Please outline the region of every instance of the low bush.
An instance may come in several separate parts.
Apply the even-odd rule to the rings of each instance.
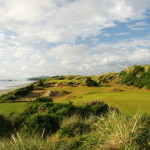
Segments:
[[[74,115],[70,117],[66,117],[61,120],[57,116],[50,114],[40,113],[42,114],[37,113],[32,115],[28,117],[24,123],[24,128],[22,129],[21,136],[17,134],[11,136],[11,138],[0,139],[0,149],[4,150],[13,149],[11,150],[22,149],[42,149],[65,150],[90,150],[94,149],[103,150],[146,150],[150,149],[149,140],[150,142],[150,117],[149,115],[137,113],[130,116],[125,115],[121,113],[116,113],[115,111],[111,111],[105,116],[91,116],[84,118],[77,115]],[[89,106],[93,106],[97,103],[93,102],[92,104],[88,104]],[[53,103],[39,103],[42,104],[48,104],[52,106]],[[48,136],[46,139],[46,134]],[[27,134],[25,137],[25,133]]]
[[[37,83],[37,86],[44,86],[44,82],[41,80],[40,79]]]
[[[14,97],[13,92],[10,92],[1,96],[0,97],[0,101],[2,102],[11,101],[9,100],[14,100],[15,99],[15,95]]]
[[[21,88],[21,89],[16,90],[14,94],[15,97],[22,96],[28,95],[27,94],[31,91],[25,88]]]
[[[135,65],[133,71],[134,74],[136,75],[142,72],[144,72],[145,69],[141,66]]]
[[[90,78],[92,77],[87,77],[85,83],[86,85],[90,87],[94,86],[98,86],[98,83],[95,81]]]
[[[7,119],[2,115],[0,113],[0,137],[4,137],[10,135],[11,132],[12,134],[13,128],[11,121]]]
[[[103,102],[96,101],[92,101],[94,102],[87,103],[85,107],[87,108],[92,115],[102,115],[106,114],[109,110],[110,109],[109,105]]]
[[[44,137],[48,135],[50,135],[55,132],[59,129],[59,121],[58,117],[54,116],[55,115],[43,114],[35,114],[33,115],[26,120],[24,124],[23,132],[25,132],[25,134],[34,135],[38,135],[38,134],[43,136]]]
[[[30,102],[27,106],[21,113],[17,114],[13,114],[11,117],[12,123],[13,121],[14,126],[17,130],[21,130],[24,128],[24,124],[26,124],[26,132],[28,129],[28,132],[32,130],[30,130],[31,127],[35,128],[36,128],[32,133],[33,134],[37,133],[35,132],[41,133],[41,128],[46,125],[45,124],[46,119],[45,116],[47,116],[51,115],[57,117],[59,121],[59,124],[64,118],[68,117],[67,118],[74,116],[72,115],[77,115],[82,118],[82,119],[87,118],[91,115],[95,115],[99,116],[107,114],[109,111],[109,107],[108,105],[103,103],[104,102],[96,102],[90,103],[84,106],[76,106],[71,103],[67,104],[56,103],[52,102],[46,102],[52,100],[48,98],[44,98],[40,97],[42,98],[38,98],[36,102]],[[81,135],[85,128],[89,129],[88,128],[88,125],[82,122],[82,121],[78,121],[72,125],[72,128],[64,127],[62,128],[61,133],[62,135],[66,133],[64,132],[68,132],[68,136],[74,135],[73,130],[76,132],[78,131]],[[33,125],[35,120],[37,123],[34,124],[37,126],[39,126],[37,128]],[[68,131],[65,130],[68,128]],[[33,121],[30,122],[30,119],[31,120]],[[31,123],[31,126],[29,124]],[[40,123],[40,125],[37,124]],[[42,116],[37,116],[40,115]],[[39,122],[37,121],[40,120]]]
[[[34,102],[53,102],[51,97],[39,97],[35,99]]]
[[[69,118],[64,118],[60,126],[60,128],[58,132],[62,138],[64,136],[70,137],[73,137],[79,135],[81,135],[87,133],[91,131],[91,125],[79,116],[75,115],[73,116],[72,116]]]

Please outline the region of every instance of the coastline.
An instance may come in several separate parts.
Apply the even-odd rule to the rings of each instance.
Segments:
[[[23,84],[12,86],[8,86],[8,88],[6,89],[0,89],[0,96],[7,93],[15,90],[26,86],[32,84],[30,83],[25,83],[27,84]]]

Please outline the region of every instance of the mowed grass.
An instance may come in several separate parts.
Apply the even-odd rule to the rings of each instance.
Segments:
[[[72,101],[74,104],[79,105],[83,105],[83,104],[88,102],[97,100],[99,101],[103,101],[107,103],[111,106],[116,107],[120,110],[127,113],[134,113],[138,111],[145,112],[150,114],[150,91],[136,88],[127,89],[122,87],[123,91],[114,92],[108,91],[113,87],[75,87],[77,88],[72,88],[69,90],[73,92],[65,98],[65,97],[60,98],[56,99],[59,102],[67,102]]]
[[[28,102],[15,102],[13,103],[0,103],[0,113],[6,115],[4,116],[9,116],[10,114],[11,113],[16,112],[23,109],[24,107],[27,103]]]
[[[140,89],[133,87],[127,87],[123,86],[118,88],[124,90],[122,91],[112,92],[111,90],[117,87],[113,86],[107,87],[108,86],[96,87],[92,87],[81,86],[77,87],[62,87],[64,88],[56,87],[51,87],[45,90],[45,92],[48,91],[67,91],[71,93],[63,96],[53,97],[53,100],[56,102],[65,103],[72,102],[76,105],[83,105],[88,102],[93,101],[103,101],[109,104],[110,106],[118,108],[121,111],[127,113],[134,113],[138,111],[143,112],[149,113],[150,115],[150,90]],[[11,112],[15,112],[22,109],[26,104],[28,102],[15,102],[13,103],[0,103],[0,113],[2,113],[8,116]]]

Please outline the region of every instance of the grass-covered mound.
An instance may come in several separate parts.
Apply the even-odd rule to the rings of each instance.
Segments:
[[[130,67],[124,70],[119,73],[113,73],[113,72],[111,73],[103,74],[99,76],[97,76],[98,80],[100,84],[112,84],[110,85],[117,84],[124,84],[128,86],[134,86],[140,88],[147,87],[145,88],[150,89],[150,65],[140,66],[141,65],[136,65],[131,67]]]
[[[131,67],[119,73],[121,74],[119,74],[121,77],[120,83],[128,85],[128,86],[133,85],[140,88],[144,87],[144,86],[148,88],[149,90],[150,88],[150,66],[136,66],[138,65]]]
[[[67,118],[72,116],[77,115],[84,119],[85,118],[89,117],[91,115],[98,115],[96,116],[106,115],[111,108],[106,104],[102,102],[95,102],[89,103],[84,106],[77,106],[72,104],[71,102],[68,104],[55,103],[50,99],[46,97],[40,97],[42,98],[38,98],[32,102],[31,102],[27,105],[26,109],[19,113],[14,114],[10,117],[13,124],[16,130],[28,135],[42,134],[44,137],[53,133],[54,133],[60,129],[60,124],[63,119],[67,117]],[[76,124],[77,129],[79,128],[78,125],[84,128],[84,124]],[[59,131],[63,134],[62,135],[66,132],[63,131]]]
[[[129,86],[134,86],[140,88],[147,87],[145,88],[150,89],[150,65],[141,66],[135,65],[124,70],[119,73],[110,73],[104,74],[97,76],[83,76],[77,75],[59,76],[55,76],[45,79],[40,80],[26,87],[21,88],[0,96],[0,102],[6,102],[15,100],[19,100],[26,96],[30,95],[32,92],[37,93],[37,97],[39,96],[38,93],[40,93],[41,90],[43,90],[43,94],[47,92],[48,92],[49,89],[54,88],[62,88],[69,87],[71,88],[88,86],[89,87],[111,86],[118,84],[123,84]],[[61,93],[60,95],[60,90],[58,94],[59,96],[63,96],[65,94]],[[51,90],[53,93],[57,91],[55,91]]]
[[[0,137],[0,150],[7,150],[11,148],[11,150],[17,150],[15,149],[24,150],[40,150],[38,149],[45,150],[84,150],[82,149],[91,150],[97,149],[102,150],[112,150],[110,149],[119,150],[138,150],[136,149],[146,150],[150,148],[149,142],[150,140],[150,116],[143,114],[139,113],[131,116],[127,116],[120,113],[117,109],[110,107],[105,103],[96,101],[88,103],[82,106],[77,106],[72,103],[65,104],[53,102],[51,98],[47,97],[41,97],[36,99],[32,102],[28,103],[25,109],[20,112],[16,113],[10,115],[8,119],[0,115]],[[10,135],[11,138],[6,136]]]
[[[25,96],[30,93],[30,92],[34,90],[34,86],[32,83],[31,85],[18,89],[8,93],[1,96],[0,97],[0,102],[5,102],[18,99],[19,98]]]
[[[103,116],[97,116],[91,115],[85,118],[78,115],[74,115],[69,117],[64,117],[61,121],[59,125],[59,129],[55,132],[47,137],[43,136],[44,130],[41,134],[37,136],[25,135],[21,133],[20,134],[12,135],[12,139],[0,139],[0,150],[7,150],[11,148],[11,150],[17,150],[15,149],[24,150],[64,150],[96,150],[94,149],[103,150],[148,150],[150,147],[149,143],[150,139],[150,117],[139,113],[131,116],[126,116],[122,114],[112,111]],[[48,123],[53,122],[54,117],[45,115],[41,120],[41,114],[32,116],[36,120],[41,121],[40,124],[44,119],[44,123],[47,119]],[[39,127],[39,124],[36,126],[33,123],[33,127],[36,127],[36,129]],[[55,130],[58,127],[56,122]],[[49,118],[53,119],[51,122]],[[32,131],[34,131],[33,129],[32,127]]]

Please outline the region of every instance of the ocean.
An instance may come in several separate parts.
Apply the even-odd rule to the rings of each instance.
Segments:
[[[10,80],[8,78],[8,80],[6,79],[2,80],[4,79],[0,79],[0,90],[12,89],[13,87],[24,84],[32,83],[34,81],[24,80],[12,80],[14,79]]]

